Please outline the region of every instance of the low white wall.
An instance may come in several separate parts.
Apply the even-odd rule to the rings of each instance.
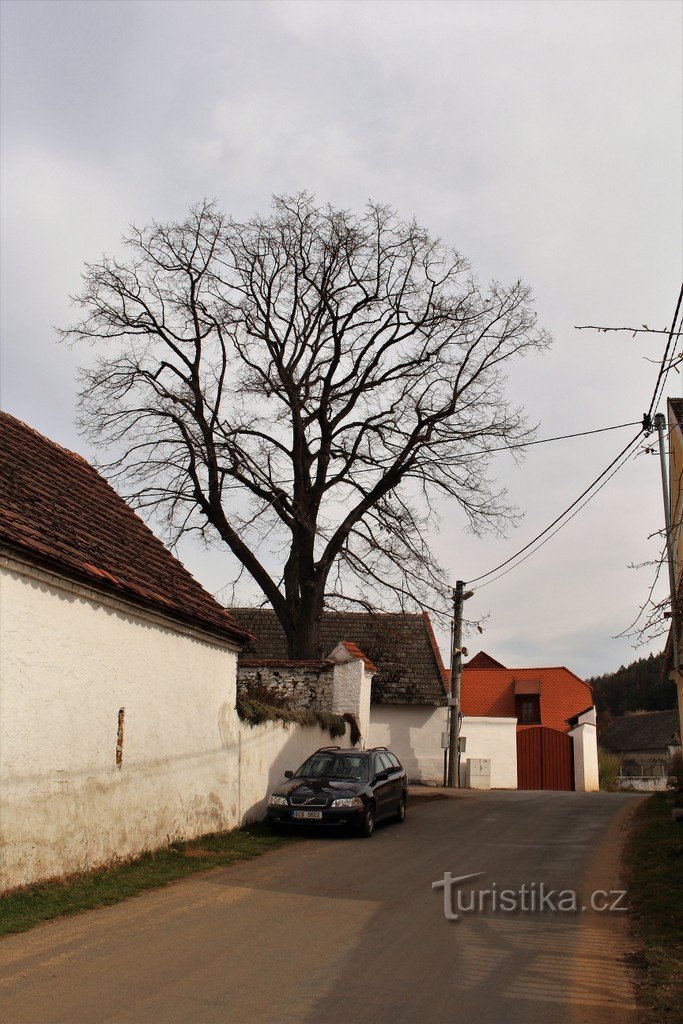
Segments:
[[[517,789],[517,719],[497,717],[471,717],[465,716],[462,722],[460,734],[466,738],[466,751],[461,757],[461,763],[470,758],[485,758],[491,760],[491,789]]]
[[[239,722],[239,822],[259,820],[265,816],[268,796],[272,789],[284,782],[284,772],[289,769],[295,770],[316,750],[321,747],[335,745],[350,747],[349,726],[344,736],[332,739],[327,730],[320,727],[308,727],[293,723],[266,722],[252,727],[246,722]]]
[[[441,736],[447,727],[447,708],[428,705],[405,705],[371,704],[368,746],[386,746],[394,752],[404,767],[410,781],[436,785],[441,785],[443,781],[443,750],[441,746]]]
[[[96,594],[45,574],[32,575],[3,568],[0,572],[1,629],[0,746],[0,889],[101,865],[169,842],[234,826],[239,820],[237,776],[238,720],[235,710],[236,653],[220,641],[183,631],[116,602],[100,603]],[[122,764],[115,764],[119,709],[125,708]]]
[[[619,789],[648,792],[667,791],[667,776],[618,776],[618,785]]]
[[[572,729],[569,734],[572,738],[574,759],[574,777],[575,791],[582,792],[589,792],[598,791],[600,787],[599,780],[597,734],[595,725],[589,722],[585,722]]]

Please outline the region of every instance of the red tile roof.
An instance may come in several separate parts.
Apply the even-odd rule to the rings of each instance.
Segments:
[[[541,724],[565,732],[569,729],[567,719],[593,705],[592,691],[589,685],[564,666],[537,668],[506,669],[487,655],[477,655],[477,665],[492,663],[498,667],[473,667],[474,659],[464,666],[461,687],[461,707],[464,715],[476,717],[516,717],[515,683],[521,684],[540,681],[540,698]]]
[[[479,652],[470,659],[463,667],[470,669],[497,669],[506,668],[502,664],[492,658],[484,652]]]
[[[251,636],[191,575],[94,468],[79,455],[66,450],[8,414],[0,412],[0,542],[13,551],[54,572],[85,583],[98,590],[114,593],[173,618],[244,644]]]
[[[377,668],[373,663],[360,649],[354,642],[345,640],[340,642],[352,656],[363,661],[366,669],[371,672],[377,672]]]

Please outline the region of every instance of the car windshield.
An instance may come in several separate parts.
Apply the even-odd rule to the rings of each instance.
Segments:
[[[369,758],[363,755],[353,754],[342,754],[335,752],[320,752],[311,756],[295,773],[295,777],[364,780],[369,778]]]

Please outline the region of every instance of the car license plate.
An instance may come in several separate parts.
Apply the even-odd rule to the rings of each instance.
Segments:
[[[293,818],[301,819],[316,820],[322,819],[322,811],[316,810],[293,810],[292,813]]]

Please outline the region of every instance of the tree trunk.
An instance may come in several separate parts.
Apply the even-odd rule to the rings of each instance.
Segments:
[[[323,609],[323,586],[319,581],[306,584],[301,599],[293,631],[287,633],[288,649],[289,657],[296,660],[320,660],[331,652],[322,650],[321,628]]]

